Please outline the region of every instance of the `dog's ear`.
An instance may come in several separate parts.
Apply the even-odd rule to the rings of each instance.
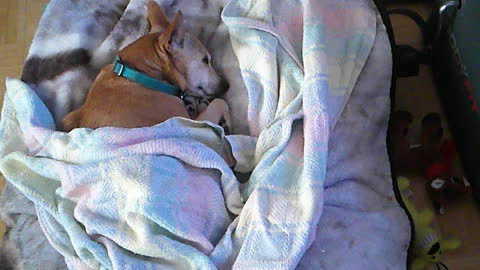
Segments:
[[[168,18],[164,12],[161,8],[154,0],[150,0],[147,5],[148,12],[148,16],[147,19],[149,23],[150,27],[149,32],[151,33],[160,32],[167,28],[169,24]]]
[[[167,50],[172,53],[174,49],[182,49],[184,41],[185,29],[183,23],[183,16],[181,11],[178,11],[174,19],[168,26],[160,38],[160,42],[164,45]]]

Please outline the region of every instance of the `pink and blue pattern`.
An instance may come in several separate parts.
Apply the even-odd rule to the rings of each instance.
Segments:
[[[294,269],[314,241],[317,225],[322,214],[330,134],[340,116],[374,43],[377,23],[371,7],[364,1],[309,0],[297,1],[258,0],[232,0],[223,9],[222,18],[227,27],[243,81],[248,92],[248,125],[252,136],[235,135],[225,136],[221,128],[213,124],[176,118],[152,127],[135,129],[101,128],[96,130],[77,129],[69,133],[56,131],[52,116],[43,102],[29,86],[16,79],[8,79],[0,127],[0,169],[9,182],[35,203],[41,225],[51,245],[64,256],[70,268],[126,269]],[[238,164],[233,171],[224,160],[227,143],[231,145]],[[238,173],[249,174],[247,183],[237,181]]]

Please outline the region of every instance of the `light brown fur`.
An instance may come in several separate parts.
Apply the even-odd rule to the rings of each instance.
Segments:
[[[182,13],[178,12],[171,24],[162,10],[154,1],[149,1],[148,6],[148,20],[150,24],[150,33],[121,50],[118,54],[124,64],[149,76],[176,86],[182,90],[192,95],[212,97],[227,90],[228,86],[216,73],[210,62],[210,56],[199,40],[184,30]],[[129,128],[145,127],[155,125],[173,117],[190,117],[182,100],[178,97],[146,88],[140,84],[116,75],[113,70],[113,65],[108,65],[102,69],[90,89],[85,102],[80,108],[67,115],[62,122],[64,131],[70,131],[75,128],[83,127],[96,128],[107,126]],[[203,112],[199,114],[196,120],[207,120],[217,124],[224,120],[228,128],[232,122],[227,103],[221,99],[214,99]],[[232,167],[235,161],[231,155],[227,161]]]
[[[211,67],[210,58],[207,51],[198,40],[183,29],[183,18],[180,11],[170,24],[161,8],[152,0],[148,4],[148,20],[150,24],[150,33],[121,50],[118,54],[124,63],[133,68],[153,77],[177,86],[182,90],[195,95],[213,96],[226,90],[226,85]],[[160,123],[172,117],[189,117],[181,98],[146,88],[137,83],[116,75],[113,71],[113,65],[109,65],[103,68],[92,85],[85,102],[80,108],[67,115],[63,121],[63,128],[66,132],[79,127],[97,128],[107,126],[130,128],[150,126]],[[222,118],[227,122],[227,126],[232,122],[226,102],[217,98],[196,119],[219,123]]]

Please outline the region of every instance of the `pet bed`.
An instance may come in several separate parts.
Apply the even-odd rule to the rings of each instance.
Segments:
[[[215,124],[174,118],[153,127],[134,129],[107,128],[74,130],[67,134],[56,130],[55,122],[82,101],[72,99],[72,92],[85,94],[99,69],[113,60],[117,51],[145,33],[147,27],[145,1],[136,0],[94,1],[54,0],[46,8],[31,46],[21,81],[8,78],[0,128],[0,169],[8,181],[2,197],[1,208],[10,228],[6,238],[17,246],[25,269],[34,268],[40,263],[48,269],[173,269],[406,269],[411,226],[394,193],[386,145],[386,134],[390,111],[391,49],[385,25],[374,3],[369,0],[275,1],[166,0],[158,1],[170,17],[181,8],[192,33],[199,36],[212,54],[213,64],[229,80],[231,87],[226,97],[234,114],[234,135],[227,135]],[[231,145],[238,164],[232,171],[222,158],[227,141]],[[51,253],[37,252],[40,245]]]

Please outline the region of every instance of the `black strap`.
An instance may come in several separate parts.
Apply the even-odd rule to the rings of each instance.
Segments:
[[[397,9],[392,9],[387,11],[388,15],[394,14],[403,15],[408,17],[414,21],[418,26],[419,27],[423,37],[424,38],[425,46],[427,46],[429,42],[430,42],[432,38],[432,33],[430,28],[429,30],[429,25],[425,21],[419,14],[414,11],[408,9],[396,8]]]
[[[424,42],[424,47],[422,50],[418,50],[409,45],[398,45],[395,47],[396,55],[396,72],[399,77],[406,77],[417,76],[420,71],[420,64],[431,64],[431,52],[430,48],[432,33],[428,23],[416,12],[408,9],[397,8],[386,11],[388,15],[397,14],[406,16],[414,21],[420,29]]]

